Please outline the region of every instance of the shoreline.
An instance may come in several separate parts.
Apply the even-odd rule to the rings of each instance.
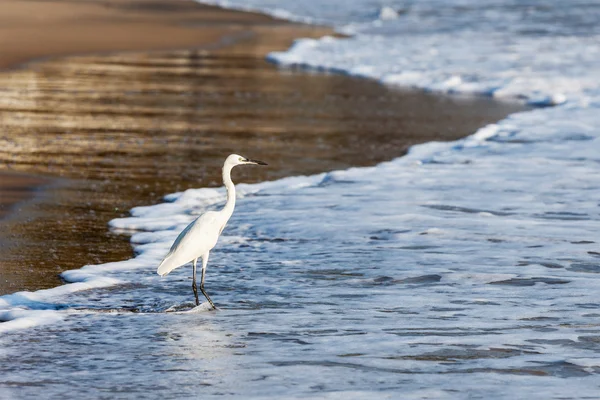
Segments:
[[[9,0],[3,3],[4,12],[0,17],[0,44],[4,45],[4,53],[0,59],[0,74],[12,71],[32,69],[41,64],[64,58],[95,56],[108,56],[142,51],[157,53],[179,49],[201,50],[206,47],[218,47],[235,40],[231,35],[249,33],[243,29],[248,25],[257,26],[261,24],[269,25],[302,26],[302,31],[315,31],[317,36],[332,32],[329,28],[291,23],[258,13],[237,11],[199,3],[192,0],[172,0],[168,4],[160,0],[124,0],[92,1],[84,3],[74,3],[68,0],[39,1],[35,0],[26,3],[16,0]],[[0,169],[0,221],[12,214],[12,208],[35,197],[35,193],[43,188],[52,179],[44,175],[18,171],[14,172]],[[114,10],[133,13],[133,21],[109,22],[102,27],[111,26],[115,29],[134,28],[134,32],[119,37],[119,43],[97,36],[95,30],[83,40],[70,31],[65,37],[63,33],[50,34],[50,41],[45,41],[42,48],[33,44],[42,33],[47,40],[47,32],[43,32],[44,24],[56,28],[57,24],[67,24],[66,29],[86,29],[76,21],[83,15],[93,20],[115,16]],[[202,13],[201,19],[212,20],[207,24],[204,20],[201,35],[193,35],[194,16],[198,13]],[[16,29],[22,35],[16,47],[10,47],[15,43],[12,39]],[[155,33],[149,38],[142,38],[150,27]],[[10,26],[8,22],[15,18],[19,21],[19,27]],[[206,33],[208,24],[213,24],[214,32]],[[189,25],[181,24],[182,12]],[[37,14],[45,14],[42,22]],[[171,15],[157,15],[162,11]],[[165,41],[155,39],[170,37]],[[157,28],[164,30],[158,33]]]
[[[301,36],[319,37],[332,31],[328,28],[290,23],[257,13],[245,13],[202,4],[189,0],[173,0],[167,4],[160,0],[118,0],[79,2],[74,3],[67,0],[29,1],[7,0],[3,5],[4,12],[0,17],[0,42],[3,46],[3,54],[0,58],[0,76],[6,78],[6,74],[25,74],[24,80],[31,80],[31,72],[47,64],[67,62],[70,58],[109,57],[141,52],[158,54],[183,49],[205,51],[217,49],[256,34],[254,30],[289,29],[301,32]],[[21,225],[30,219],[29,215],[40,216],[44,211],[30,209],[38,196],[51,194],[45,192],[53,182],[63,181],[61,186],[81,186],[81,182],[71,174],[57,173],[30,165],[14,168],[10,155],[0,160],[0,220],[5,228],[0,235],[0,255],[4,259],[0,266],[3,271],[3,278],[0,282],[0,295],[24,289],[31,290],[55,286],[61,283],[56,272],[53,277],[41,276],[36,280],[21,279],[15,284],[14,279],[22,253],[13,249],[22,247],[27,235],[20,225],[16,230],[11,224]],[[291,44],[292,36],[288,32],[280,41],[278,49],[282,50]],[[0,124],[3,120],[7,110],[0,109]],[[30,260],[24,260],[30,270],[35,267]],[[54,271],[59,272],[65,268],[56,267]],[[52,282],[44,285],[40,280]],[[97,35],[100,29],[104,35]],[[103,228],[109,230],[105,223]]]
[[[4,221],[3,280],[0,284],[0,295],[21,290],[34,290],[61,285],[58,274],[65,270],[132,257],[129,238],[109,232],[107,222],[126,215],[133,206],[156,203],[166,194],[192,187],[220,186],[220,167],[224,156],[234,152],[268,161],[270,169],[236,173],[235,182],[254,182],[376,164],[402,155],[411,145],[436,140],[454,140],[466,136],[483,125],[525,108],[518,104],[505,104],[490,99],[454,97],[385,87],[376,82],[352,77],[278,69],[264,60],[266,53],[287,48],[297,36],[322,35],[327,29],[274,20],[269,17],[185,2],[188,6],[214,9],[205,25],[209,25],[204,44],[185,50],[126,52],[116,51],[50,59],[0,73],[0,83],[7,95],[0,102],[0,119],[6,129],[8,151],[0,151],[0,169],[67,179],[65,183],[48,189],[40,201],[23,203],[21,212]],[[213,25],[226,26],[228,17],[235,21],[218,40],[214,37]],[[242,18],[248,21],[242,30],[235,22]],[[222,40],[233,32],[238,40]],[[130,4],[152,3],[139,0]]]
[[[305,25],[277,19],[260,13],[235,11],[216,6],[203,4],[190,0],[171,0],[167,3],[161,0],[95,0],[84,2],[75,2],[68,0],[32,0],[25,2],[17,0],[5,0],[3,4],[3,12],[0,16],[0,44],[3,48],[0,64],[0,70],[26,68],[31,63],[43,62],[60,57],[95,55],[105,55],[122,52],[161,51],[198,48],[219,45],[219,41],[225,36],[246,31],[250,28],[282,26],[300,29],[309,37],[318,37],[334,32],[331,28],[313,25]],[[16,34],[19,38],[18,42],[14,40]]]

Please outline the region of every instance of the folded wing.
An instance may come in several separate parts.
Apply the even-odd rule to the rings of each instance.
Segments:
[[[219,217],[219,213],[212,211],[204,214],[188,225],[178,236],[172,246],[169,252],[161,263],[158,268],[157,273],[162,276],[166,275],[173,270],[201,256],[210,250],[216,245],[222,225]]]

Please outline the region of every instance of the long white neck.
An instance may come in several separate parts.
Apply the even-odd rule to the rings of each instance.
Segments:
[[[233,213],[235,205],[236,199],[236,192],[234,184],[231,179],[231,171],[233,167],[228,165],[224,165],[222,172],[223,182],[227,190],[227,201],[222,211],[226,216],[226,221],[230,218]]]

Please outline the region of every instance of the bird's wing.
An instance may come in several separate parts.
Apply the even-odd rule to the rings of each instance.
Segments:
[[[167,274],[176,268],[189,262],[201,256],[214,247],[217,242],[221,225],[218,212],[207,212],[188,225],[179,235],[176,239],[167,255],[158,268],[157,273],[162,276]]]

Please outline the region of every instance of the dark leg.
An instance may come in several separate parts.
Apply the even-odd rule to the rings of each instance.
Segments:
[[[197,259],[197,258],[193,260],[193,281],[192,285],[193,291],[195,296],[196,306],[199,306],[200,304],[197,290],[196,279]]]
[[[209,255],[209,252],[208,252],[202,256],[202,262],[201,281],[200,290],[214,309],[216,309],[216,307],[204,289],[204,287],[205,273]]]

